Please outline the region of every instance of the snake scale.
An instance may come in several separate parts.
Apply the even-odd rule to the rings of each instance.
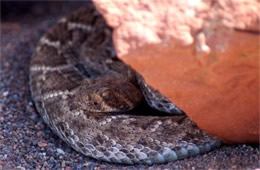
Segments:
[[[30,85],[32,97],[36,107],[45,122],[60,138],[77,151],[87,156],[100,160],[117,163],[130,164],[145,164],[150,165],[164,163],[186,158],[207,152],[219,146],[220,142],[214,139],[201,130],[171,102],[157,91],[146,84],[144,80],[131,69],[116,58],[111,36],[111,31],[97,10],[91,5],[78,10],[69,16],[60,19],[55,26],[48,31],[39,41],[31,58],[30,71]],[[149,108],[146,103],[150,105],[153,109]]]

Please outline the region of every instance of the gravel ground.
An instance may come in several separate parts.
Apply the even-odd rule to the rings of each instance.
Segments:
[[[55,135],[46,126],[34,107],[30,94],[28,81],[29,65],[30,57],[37,41],[44,32],[60,17],[68,14],[79,7],[86,4],[86,2],[39,2],[7,2],[2,2],[1,16],[1,46],[0,69],[1,73],[0,88],[0,170],[5,169],[68,169],[255,169],[260,167],[259,158],[259,145],[250,145],[246,144],[236,145],[225,145],[218,149],[207,154],[163,165],[158,165],[149,167],[140,165],[136,166],[125,166],[101,162],[84,156],[71,149]]]

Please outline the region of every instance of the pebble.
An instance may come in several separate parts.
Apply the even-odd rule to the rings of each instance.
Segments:
[[[0,112],[2,112],[4,107],[4,104],[0,103]]]
[[[37,137],[41,137],[42,135],[42,133],[43,132],[39,131],[36,133]]]
[[[68,166],[64,168],[66,169],[64,170],[71,170],[72,168]]]
[[[0,160],[0,164],[1,166],[5,164],[5,162]]]
[[[66,162],[64,161],[62,161],[61,167],[64,168],[66,166]]]
[[[17,168],[16,166],[17,170],[26,170],[26,168],[21,166],[17,166]]]
[[[65,153],[62,149],[58,148],[57,147],[57,152],[60,156],[61,153],[61,155],[65,155]]]
[[[43,141],[41,141],[37,143],[39,147],[43,148],[47,146],[47,143]]]
[[[6,97],[9,93],[10,92],[7,91],[3,92],[3,96]]]

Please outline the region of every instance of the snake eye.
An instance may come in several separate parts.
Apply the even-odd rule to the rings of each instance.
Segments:
[[[107,88],[108,89],[104,89],[101,93],[101,96],[104,97],[106,97],[112,94],[112,90]]]
[[[88,95],[86,95],[85,98],[86,101],[89,101],[90,100],[90,96]]]

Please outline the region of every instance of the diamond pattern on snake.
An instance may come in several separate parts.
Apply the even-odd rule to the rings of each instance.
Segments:
[[[30,83],[31,93],[36,107],[45,122],[60,138],[77,151],[89,157],[109,162],[128,164],[144,164],[149,165],[165,163],[182,159],[208,152],[219,146],[220,142],[214,139],[198,128],[196,124],[191,120],[173,103],[147,84],[141,76],[117,58],[113,45],[111,35],[112,31],[106,24],[99,12],[91,5],[78,10],[70,15],[59,20],[56,25],[48,30],[39,41],[31,58],[30,71]]]

